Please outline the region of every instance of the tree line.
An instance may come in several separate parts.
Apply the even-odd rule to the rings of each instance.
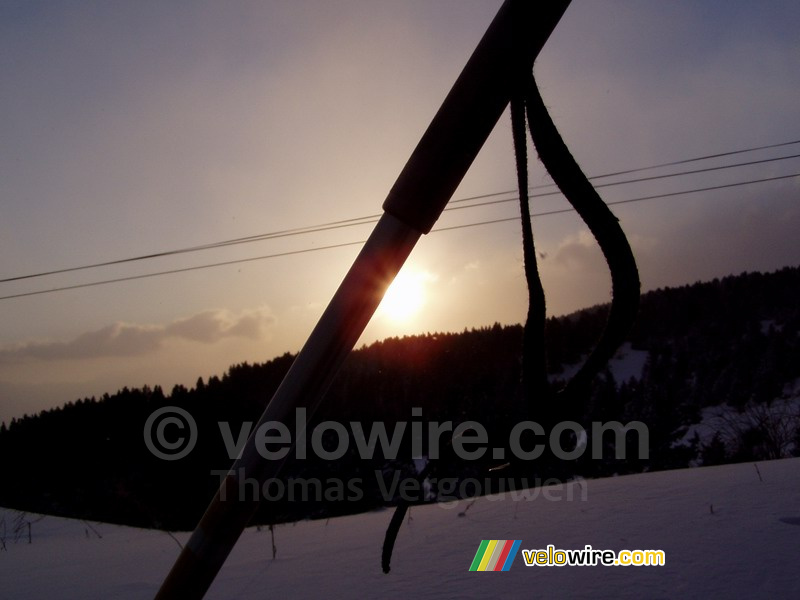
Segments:
[[[630,452],[620,461],[605,440],[602,459],[587,454],[566,462],[546,455],[534,461],[496,460],[490,451],[477,460],[464,461],[445,448],[429,472],[439,479],[487,481],[481,492],[498,491],[509,483],[599,476],[800,454],[799,420],[781,418],[781,445],[773,439],[777,434],[765,424],[771,404],[791,394],[800,377],[800,269],[792,266],[769,274],[749,273],[681,287],[656,290],[643,295],[638,319],[629,339],[631,349],[648,354],[640,376],[617,382],[610,368],[597,376],[590,394],[574,407],[526,405],[520,385],[522,326],[497,324],[456,333],[436,333],[385,339],[352,352],[308,428],[325,421],[372,423],[379,420],[390,433],[398,422],[477,422],[487,429],[489,448],[504,446],[515,423],[546,414],[548,422],[570,419],[589,429],[593,421],[643,422],[649,430],[649,454],[645,459],[636,452],[636,440],[629,436]],[[218,424],[226,421],[235,437],[245,422],[256,421],[295,357],[288,353],[261,364],[234,364],[220,377],[199,378],[193,388],[177,385],[170,391],[146,386],[79,400],[0,425],[0,505],[22,510],[174,530],[193,528],[220,482],[219,474],[232,463]],[[379,447],[371,457],[362,458],[352,442],[343,457],[331,461],[310,453],[305,460],[288,460],[281,481],[360,481],[359,495],[328,488],[303,501],[283,497],[262,506],[257,521],[275,522],[369,510],[398,500],[386,495],[392,472],[416,478],[418,466],[412,461],[413,428],[406,427],[397,456],[387,456]],[[605,325],[607,304],[546,321],[548,368],[555,386],[587,355]],[[154,410],[173,405],[190,412],[197,425],[197,445],[187,457],[177,461],[160,460],[149,451],[143,439],[143,426]],[[678,443],[690,425],[699,422],[704,408],[721,405],[765,417],[738,431],[738,439],[717,435],[709,442]],[[567,433],[561,443],[568,448],[581,441]],[[322,444],[333,448],[337,442],[326,437]]]

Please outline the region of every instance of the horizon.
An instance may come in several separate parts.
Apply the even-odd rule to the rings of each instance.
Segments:
[[[361,216],[374,214],[502,2],[450,0],[436,3],[228,3],[225,8],[166,5],[8,3],[0,8],[0,77],[8,84],[0,102],[2,206],[0,280],[354,219],[353,226],[213,247],[208,250],[2,283],[0,297],[36,293],[0,301],[0,422],[122,387],[191,385],[242,362],[257,363],[301,348],[371,227]],[[789,129],[800,121],[800,53],[796,36],[800,5],[789,0],[758,7],[746,2],[574,2],[545,47],[534,69],[544,98],[571,151],[589,176],[702,157],[697,165],[661,167],[643,175],[684,175],[599,189],[630,239],[646,291],[755,271],[770,272],[798,264],[800,223],[799,132]],[[510,121],[506,112],[453,197],[454,201],[511,190],[493,197],[453,204],[437,225],[444,230],[423,237],[404,270],[395,301],[381,308],[356,346],[391,337],[523,322],[526,305]],[[601,255],[580,220],[570,213],[533,217],[549,316],[563,315],[608,301],[611,282]],[[94,282],[237,261],[226,266],[96,286]],[[532,213],[559,211],[568,206],[561,196],[534,197]],[[531,151],[529,180],[534,187],[551,182]],[[671,196],[680,192],[745,182],[749,185]],[[44,294],[49,288],[90,286]],[[688,174],[697,167],[722,170]],[[710,157],[750,149],[738,156]]]
[[[198,374],[189,382],[177,382],[168,388],[157,383],[146,382],[133,386],[124,386],[112,391],[110,389],[100,393],[63,400],[59,403],[33,412],[16,415],[6,418],[0,406],[0,423],[9,425],[12,420],[27,417],[34,417],[47,411],[62,408],[69,404],[87,400],[102,400],[106,394],[112,396],[121,392],[126,388],[131,390],[148,388],[150,389],[161,388],[165,398],[171,397],[174,386],[182,386],[190,391],[195,389],[198,381],[202,380],[206,383],[213,378],[222,378],[235,367],[244,364],[259,366],[275,361],[289,354],[295,357],[299,351],[286,350],[261,361],[244,361],[230,364],[221,372]],[[492,328],[497,325],[504,327],[524,327],[524,323],[503,323],[495,322],[490,324],[483,324],[465,328],[460,331],[449,331],[439,330],[409,333],[373,340],[368,342],[360,340],[351,352],[358,352],[391,339],[401,339],[445,335],[459,335],[473,331]],[[754,274],[771,275],[787,269],[800,269],[800,264],[784,266],[769,272],[755,271],[747,271],[736,274],[729,274],[703,281],[699,280],[678,285],[642,291],[641,295],[643,299],[648,295],[669,290],[708,284],[730,278],[736,278]],[[548,319],[567,319],[583,312],[605,307],[609,303],[599,303],[579,309],[563,315],[549,316]],[[264,407],[269,399],[265,397]]]

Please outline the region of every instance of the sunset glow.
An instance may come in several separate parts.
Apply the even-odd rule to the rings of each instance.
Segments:
[[[402,271],[395,279],[388,289],[380,306],[378,312],[382,315],[395,322],[408,322],[417,315],[426,303],[425,283],[431,278],[428,274],[411,271]]]

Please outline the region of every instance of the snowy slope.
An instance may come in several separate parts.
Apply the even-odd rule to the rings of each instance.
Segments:
[[[608,366],[613,376],[615,381],[618,385],[631,379],[641,380],[643,375],[645,366],[649,357],[649,352],[644,350],[635,350],[629,342],[625,342],[618,350],[615,355],[609,362]]]
[[[577,485],[569,502],[564,488],[551,488],[549,496],[562,496],[558,502],[532,490],[528,499],[493,496],[479,499],[463,516],[458,516],[469,505],[414,507],[399,534],[390,575],[381,574],[380,549],[391,511],[279,526],[275,532],[278,555],[273,561],[269,530],[247,529],[207,597],[240,599],[285,598],[484,598],[521,595],[539,598],[796,598],[800,590],[800,458],[774,461],[637,475],[584,482],[586,500]],[[128,599],[152,597],[179,551],[178,544],[165,533],[92,523],[102,539],[84,522],[47,517],[31,525],[32,543],[25,536],[14,542],[10,526],[17,513],[0,509],[5,550],[0,550],[0,597],[10,599],[35,598]],[[663,549],[667,555],[664,567],[526,567],[519,555],[508,573],[467,572],[481,539],[522,539],[522,549],[543,548],[550,544],[563,549],[579,549],[590,543],[595,549]],[[189,534],[175,535],[183,543]]]

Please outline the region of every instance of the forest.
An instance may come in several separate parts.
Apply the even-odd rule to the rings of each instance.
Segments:
[[[429,423],[478,421],[488,431],[487,447],[504,447],[515,424],[529,419],[546,425],[570,419],[589,431],[592,422],[642,422],[648,429],[646,457],[636,451],[637,440],[628,435],[629,450],[621,460],[603,437],[601,458],[586,453],[570,461],[546,453],[535,460],[497,460],[491,453],[466,461],[445,445],[423,474],[430,480],[416,502],[436,500],[435,480],[487,482],[480,494],[552,481],[800,455],[800,267],[788,267],[771,274],[748,273],[680,287],[654,290],[643,295],[638,318],[625,346],[629,353],[645,357],[641,371],[619,381],[609,367],[595,379],[591,393],[577,402],[559,403],[557,395],[526,401],[522,396],[521,376],[522,326],[497,324],[456,333],[434,333],[382,340],[352,352],[307,429],[329,419],[344,424],[382,422],[389,433],[397,423]],[[67,402],[63,406],[0,424],[0,505],[21,510],[170,530],[193,529],[232,461],[219,422],[226,423],[235,440],[245,422],[256,422],[295,357],[286,353],[262,364],[234,364],[222,376],[200,377],[192,388],[176,385],[171,391],[145,386]],[[263,502],[256,522],[271,523],[365,511],[398,502],[397,489],[386,495],[394,473],[419,480],[412,429],[407,427],[396,455],[386,455],[380,448],[364,459],[353,442],[335,461],[312,452],[304,459],[289,457],[280,476],[289,490],[292,480],[322,481],[322,489],[301,499],[285,496]],[[553,388],[557,389],[588,353],[604,328],[608,306],[600,305],[546,321],[548,367]],[[166,405],[185,409],[197,424],[197,445],[186,458],[169,462],[152,455],[142,433],[149,415]],[[729,427],[704,436],[686,436],[710,407],[725,407]],[[581,441],[565,432],[564,447],[573,447]],[[330,449],[332,441],[327,430],[321,444]],[[332,489],[325,482],[344,482],[344,489]],[[448,494],[458,494],[459,485],[449,485]]]

